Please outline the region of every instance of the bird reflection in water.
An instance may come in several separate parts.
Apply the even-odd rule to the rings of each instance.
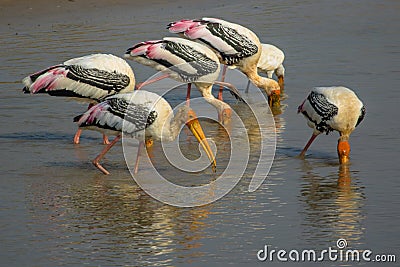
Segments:
[[[303,234],[305,238],[315,244],[329,240],[333,242],[339,238],[344,238],[354,244],[359,244],[364,231],[362,222],[365,217],[363,210],[365,196],[363,189],[360,185],[357,177],[351,177],[357,172],[352,172],[349,165],[338,166],[338,171],[326,175],[320,172],[324,171],[327,167],[325,163],[320,164],[313,162],[312,164],[305,160],[301,169],[304,172],[300,200],[306,205],[304,211],[304,221],[303,223],[306,227]]]
[[[145,262],[151,258],[152,264],[156,264],[155,260],[157,259],[161,261],[171,259],[169,255],[178,253],[178,257],[189,260],[201,256],[197,250],[191,251],[194,249],[199,248],[203,245],[201,241],[205,236],[205,229],[210,226],[206,221],[210,213],[211,205],[185,209],[163,204],[153,199],[135,186],[137,185],[127,184],[124,186],[116,185],[110,188],[110,185],[102,184],[109,189],[98,191],[102,194],[97,196],[101,198],[90,202],[97,203],[102,206],[102,210],[109,211],[99,213],[105,215],[109,213],[114,215],[110,216],[106,216],[99,221],[106,223],[108,220],[114,227],[106,227],[105,229],[113,228],[115,232],[109,233],[112,240],[114,236],[125,236],[124,243],[128,248],[127,252],[136,264],[139,257]],[[140,190],[139,194],[131,194],[135,189]],[[96,195],[92,193],[92,197]]]
[[[150,197],[131,181],[126,179],[125,173],[121,171],[121,178],[116,171],[113,179],[105,179],[103,175],[97,173],[90,179],[72,179],[67,187],[57,182],[37,183],[31,187],[32,197],[30,202],[35,213],[32,213],[32,225],[37,225],[39,220],[43,224],[49,226],[45,229],[33,229],[38,236],[50,243],[54,240],[57,244],[67,250],[79,246],[91,246],[93,254],[87,255],[87,260],[96,263],[96,258],[102,255],[119,255],[122,262],[143,266],[150,261],[155,266],[164,264],[173,258],[179,257],[185,262],[202,256],[198,249],[204,245],[201,241],[205,238],[207,228],[212,226],[207,222],[213,206],[209,205],[199,207],[182,209],[161,203]],[[58,255],[61,259],[69,255]],[[52,217],[42,216],[44,212]],[[124,251],[124,255],[120,256],[120,251]],[[43,192],[50,194],[44,196]],[[64,235],[67,231],[70,235]]]

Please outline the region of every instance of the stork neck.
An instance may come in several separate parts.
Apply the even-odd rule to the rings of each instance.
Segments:
[[[164,123],[162,130],[163,131],[161,136],[162,136],[161,140],[164,141],[168,141],[168,142],[172,141],[176,139],[180,132],[181,127],[184,122],[184,121],[182,118],[175,116],[174,117],[172,112],[171,118]]]
[[[221,112],[226,109],[230,109],[230,106],[224,102],[215,98],[216,97],[210,96],[212,97],[206,97],[205,95],[204,99],[209,103],[215,107],[217,108],[218,112]]]
[[[203,87],[201,91],[203,96],[205,100],[206,101],[215,107],[219,111],[217,112],[221,112],[225,109],[230,109],[230,106],[224,102],[214,97],[211,92],[212,90],[212,84],[203,84],[202,83]],[[197,82],[195,86],[199,87]]]
[[[338,141],[341,142],[348,142],[349,140],[349,135],[347,134],[343,134],[341,131],[340,136]]]
[[[258,74],[256,70],[250,70],[252,71],[245,72],[245,73],[249,79],[250,80],[259,88],[264,89],[267,94],[267,95],[271,95],[271,94],[277,83],[272,79],[266,78],[259,75]]]

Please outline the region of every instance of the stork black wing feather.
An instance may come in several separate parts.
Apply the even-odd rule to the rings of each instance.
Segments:
[[[218,63],[211,59],[206,55],[198,51],[187,45],[169,41],[165,41],[165,49],[171,53],[181,58],[197,71],[194,73],[189,73],[179,68],[179,66],[170,66],[172,70],[176,71],[181,77],[184,81],[189,82],[194,82],[200,77],[213,73],[218,69]]]
[[[313,108],[322,119],[322,121],[327,121],[329,120],[338,114],[338,107],[337,107],[326,99],[326,97],[322,94],[314,92],[311,92],[308,97],[308,100]]]
[[[133,104],[123,99],[117,98],[108,99],[109,108],[109,112],[129,122],[135,124],[137,131],[143,130],[153,124],[157,117],[157,112],[153,110],[152,111],[148,108],[142,105]]]
[[[68,78],[94,86],[110,92],[111,91],[119,92],[120,91],[129,85],[130,81],[130,77],[124,74],[118,73],[116,71],[112,72],[96,69],[98,68],[84,68],[78,65],[69,65],[64,67],[69,70],[67,76]]]
[[[229,54],[219,51],[224,61],[229,65],[235,64],[241,59],[251,56],[257,53],[258,49],[257,45],[248,38],[240,34],[236,30],[218,23],[208,23],[207,28],[213,35],[217,36],[223,40],[229,45],[234,48],[238,52],[235,54]],[[215,46],[214,49],[219,50],[215,48]]]

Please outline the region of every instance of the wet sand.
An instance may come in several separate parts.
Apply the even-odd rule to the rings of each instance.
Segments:
[[[13,30],[22,31],[29,31],[30,28],[41,27],[45,29],[55,24],[76,23],[82,22],[91,23],[107,23],[107,21],[127,19],[128,20],[134,19],[138,16],[154,16],[155,20],[160,12],[189,14],[186,10],[206,10],[206,7],[215,7],[222,6],[229,3],[229,1],[218,1],[218,3],[209,0],[205,1],[191,3],[187,1],[180,0],[167,3],[160,0],[140,1],[118,0],[101,0],[97,1],[91,0],[86,1],[76,0],[62,0],[50,1],[44,0],[24,1],[12,1],[2,0],[0,3],[1,31]]]

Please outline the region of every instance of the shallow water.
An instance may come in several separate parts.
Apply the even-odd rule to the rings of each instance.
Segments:
[[[207,2],[190,5],[179,3],[167,5],[155,2],[154,6],[122,7],[112,6],[98,16],[93,12],[84,17],[46,24],[38,18],[38,24],[13,24],[2,27],[0,58],[0,122],[1,164],[0,209],[1,213],[0,260],[4,266],[84,265],[119,266],[216,266],[226,263],[241,265],[272,264],[258,262],[256,253],[266,245],[276,249],[310,249],[321,250],[336,246],[336,239],[345,238],[351,249],[370,249],[375,253],[397,254],[399,250],[399,191],[397,159],[400,152],[398,115],[399,55],[398,12],[400,5],[395,1],[275,1],[269,6],[260,1],[223,1],[214,6]],[[85,104],[47,96],[31,96],[22,94],[21,79],[30,73],[71,58],[96,52],[105,52],[121,55],[134,43],[168,35],[165,26],[169,21],[202,16],[219,17],[248,26],[258,34],[261,40],[278,46],[285,51],[286,82],[282,113],[274,118],[277,129],[277,145],[275,159],[267,178],[258,190],[249,194],[247,188],[259,151],[255,132],[248,169],[240,183],[225,197],[209,205],[193,208],[179,208],[163,204],[150,197],[137,186],[128,172],[120,145],[113,148],[103,162],[112,174],[105,177],[89,163],[101,149],[101,135],[87,131],[83,133],[80,145],[72,145],[72,138],[76,128],[71,119],[85,109]],[[304,118],[296,113],[298,106],[313,86],[344,85],[355,90],[367,108],[366,118],[351,136],[351,165],[343,168],[337,164],[336,147],[337,133],[318,137],[304,160],[295,158],[312,133]],[[220,144],[217,158],[220,169],[228,163],[229,147],[224,132],[216,125],[203,121],[206,133]],[[139,82],[155,73],[152,69],[130,62]],[[153,161],[162,172],[169,172],[167,163],[157,152],[160,147],[155,144]],[[181,141],[182,150],[196,151],[197,144]],[[226,98],[238,113],[246,111],[227,94]],[[326,261],[326,266],[342,266],[350,263]],[[200,179],[209,178],[210,170],[196,175]],[[194,185],[203,183],[194,176]]]

